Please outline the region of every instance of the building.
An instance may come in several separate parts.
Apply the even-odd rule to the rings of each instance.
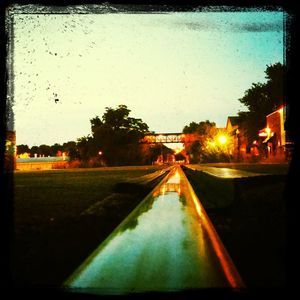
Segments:
[[[42,170],[61,169],[66,168],[68,167],[69,157],[63,156],[65,157],[38,157],[30,158],[32,157],[26,158],[17,158],[16,161],[16,170],[21,171],[27,171]]]
[[[280,108],[266,116],[266,128],[261,129],[259,132],[259,145],[263,152],[263,158],[271,158],[279,160],[286,160],[289,153],[289,147],[291,144],[291,142],[287,136],[284,127],[284,123],[286,119],[286,106],[284,105],[280,107]]]
[[[239,124],[239,117],[237,116],[228,116],[226,124],[226,130],[229,135],[232,136],[233,140],[232,146],[230,150],[229,150],[234,160],[239,161],[245,159],[247,155],[246,151],[247,147],[247,143],[244,135],[242,130],[240,129]]]
[[[6,132],[6,136],[5,161],[4,159],[5,165],[4,164],[5,171],[11,171],[15,170],[16,164],[16,132],[14,131],[8,131]]]

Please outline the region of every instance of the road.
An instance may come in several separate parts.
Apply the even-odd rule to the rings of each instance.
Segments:
[[[232,261],[218,236],[201,204],[180,167],[176,165],[162,181],[87,259],[79,267],[65,282],[63,286],[68,290],[74,292],[78,291],[82,292],[100,294],[125,294],[137,292],[147,292],[151,291],[164,292],[206,288],[240,288],[244,285]]]

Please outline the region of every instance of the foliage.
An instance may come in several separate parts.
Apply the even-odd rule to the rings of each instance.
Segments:
[[[281,106],[284,100],[284,82],[285,66],[279,63],[268,66],[265,71],[267,82],[265,83],[253,83],[251,87],[245,91],[244,96],[238,100],[248,108],[248,112],[239,112],[239,121],[240,127],[244,132],[249,144],[251,144],[257,137],[258,131],[266,126],[266,116]]]
[[[140,119],[129,117],[130,110],[128,109],[126,105],[120,105],[115,109],[106,106],[106,110],[101,119],[97,116],[90,120],[91,123],[92,137],[85,138],[85,141],[81,141],[82,147],[85,142],[88,148],[81,156],[82,159],[95,156],[101,151],[101,158],[109,165],[124,165],[141,164],[143,160],[143,154],[142,152],[143,148],[139,146],[139,141],[143,136],[149,132],[148,125]]]
[[[190,134],[190,133],[194,134],[196,140],[194,142],[190,143],[185,143],[185,147],[186,151],[190,158],[190,163],[195,163],[199,162],[201,153],[207,139],[211,139],[212,138],[216,135],[217,131],[216,124],[213,122],[211,122],[208,120],[204,121],[202,121],[198,123],[194,122],[192,122],[188,125],[183,128],[183,133],[186,134]]]
[[[201,162],[206,162],[204,163],[213,162],[229,162],[231,159],[231,155],[229,151],[229,149],[231,149],[233,145],[233,137],[228,135],[220,129],[217,134],[212,138],[208,138],[205,142],[204,146],[202,147],[201,156]],[[226,139],[224,143],[220,142],[220,137],[225,137],[225,140]]]
[[[30,149],[28,145],[21,144],[17,146],[17,155],[19,155],[25,153],[29,153],[30,151]]]

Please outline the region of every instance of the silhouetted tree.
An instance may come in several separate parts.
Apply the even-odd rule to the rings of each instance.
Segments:
[[[149,132],[148,125],[140,119],[129,117],[130,110],[128,109],[126,105],[120,105],[115,109],[108,107],[105,108],[106,110],[101,119],[97,116],[90,120],[91,124],[92,137],[89,141],[85,141],[85,143],[89,143],[90,150],[89,155],[93,156],[101,151],[101,155],[109,165],[121,165],[140,164],[143,160],[142,148],[139,144],[139,140],[146,134]]]
[[[30,152],[29,152],[31,157],[34,157],[35,154],[40,155],[41,153],[39,147],[40,146],[33,146],[30,148]]]
[[[279,63],[268,66],[265,71],[267,82],[265,83],[253,83],[251,87],[245,93],[243,97],[238,100],[247,107],[248,111],[238,113],[239,117],[239,124],[244,133],[250,145],[254,140],[257,139],[258,131],[266,126],[266,116],[281,106],[284,102],[284,84],[285,66]]]
[[[22,144],[18,145],[17,146],[17,155],[19,155],[25,153],[30,153],[30,149],[28,145]]]
[[[90,136],[85,136],[87,137],[82,137],[77,140],[78,158],[85,162],[87,162],[90,158],[98,156],[97,155],[97,151],[95,148],[93,138]]]
[[[215,122],[211,122],[208,120],[204,121],[202,121],[198,123],[194,122],[192,122],[188,125],[183,128],[183,133],[186,134],[194,134],[196,139],[194,142],[190,143],[185,143],[185,149],[187,154],[189,155],[191,163],[195,163],[199,162],[201,152],[202,148],[204,145],[206,140],[211,138],[215,136],[217,132],[217,130]]]
[[[63,151],[66,152],[70,159],[71,160],[79,159],[79,151],[77,149],[77,143],[74,141],[71,141],[64,143],[62,146]]]
[[[62,151],[63,149],[62,145],[61,145],[57,143],[53,144],[55,145],[50,146],[51,152],[50,156],[51,155],[52,156],[56,156],[58,152],[58,151]]]

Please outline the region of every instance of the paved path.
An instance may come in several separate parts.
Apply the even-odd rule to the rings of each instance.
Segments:
[[[191,289],[225,287],[232,288],[243,287],[243,283],[235,267],[203,208],[180,167],[176,166],[163,180],[141,203],[65,282],[64,286],[74,292],[78,287],[80,292],[100,294],[122,294],[153,291],[163,292],[170,291],[182,291]]]

